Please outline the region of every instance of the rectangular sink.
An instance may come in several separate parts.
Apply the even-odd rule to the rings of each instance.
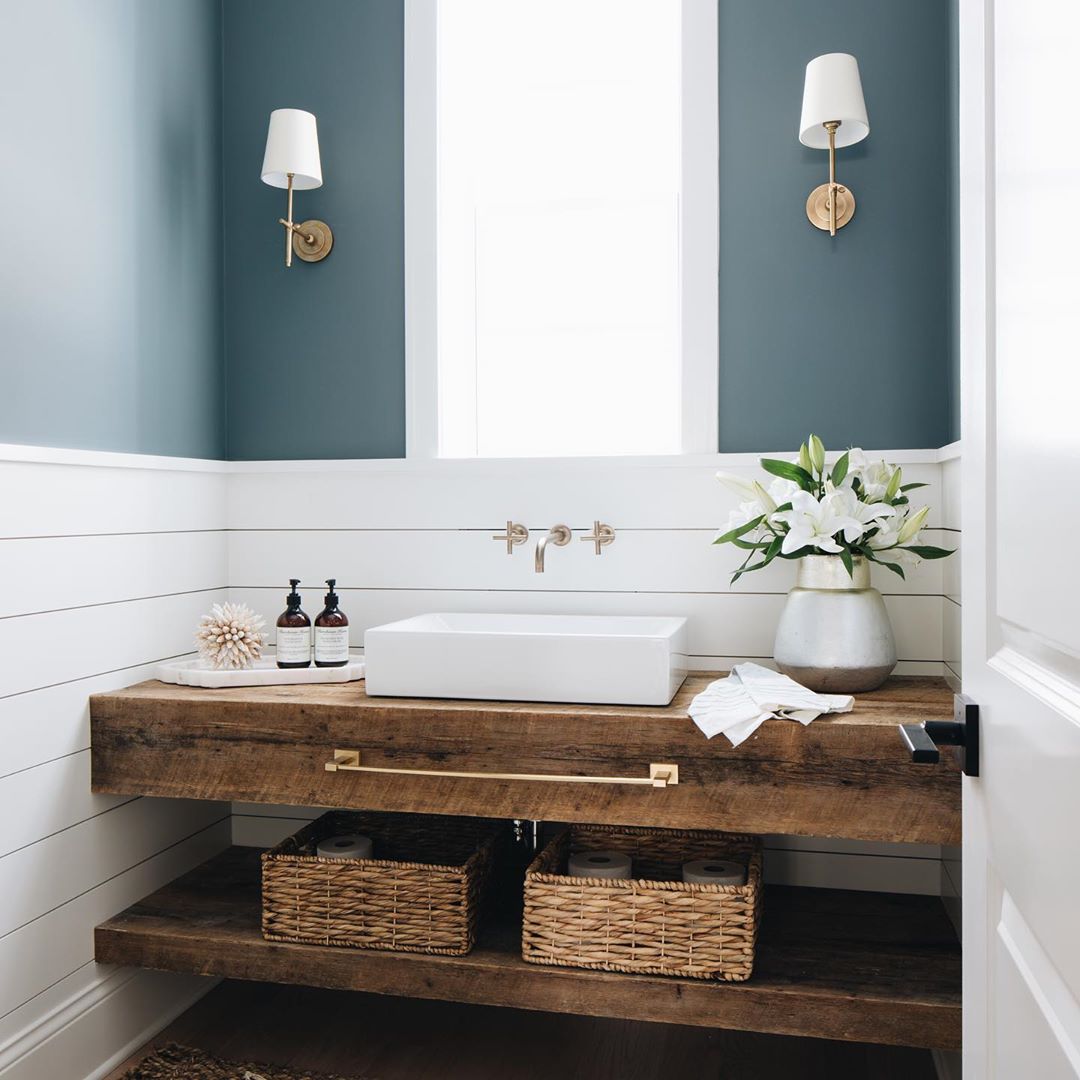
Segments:
[[[687,619],[679,617],[440,613],[420,616],[368,629],[365,635],[366,688],[368,695],[607,704],[667,705],[687,675]]]

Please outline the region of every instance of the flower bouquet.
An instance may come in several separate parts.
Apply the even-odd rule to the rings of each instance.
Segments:
[[[825,446],[812,433],[794,461],[762,459],[761,466],[773,477],[767,489],[760,483],[721,473],[717,478],[740,497],[740,504],[713,542],[730,543],[747,553],[732,577],[732,584],[744,574],[768,567],[775,559],[800,560],[797,584],[791,589],[777,628],[774,656],[781,670],[816,692],[851,693],[875,689],[896,666],[896,645],[883,598],[870,584],[870,563],[879,563],[904,579],[905,569],[923,559],[942,559],[953,552],[920,542],[929,507],[913,508],[908,495],[925,484],[903,482],[901,467],[870,459],[861,449],[848,449],[827,469]]]
[[[844,452],[830,469],[826,469],[826,450],[821,440],[812,433],[794,461],[761,458],[761,467],[774,477],[767,490],[757,480],[749,481],[721,472],[716,477],[742,500],[738,509],[731,512],[726,528],[715,536],[715,544],[730,543],[749,553],[731,578],[734,584],[743,574],[764,568],[777,558],[794,560],[813,555],[836,555],[853,578],[856,558],[879,563],[903,578],[907,568],[921,559],[946,558],[952,551],[919,542],[929,507],[912,508],[908,494],[926,484],[902,482],[902,468],[871,459],[858,447]]]

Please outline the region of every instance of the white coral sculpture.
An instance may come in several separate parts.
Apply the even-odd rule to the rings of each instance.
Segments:
[[[214,605],[210,613],[202,616],[194,638],[200,657],[217,669],[244,669],[250,667],[260,656],[265,643],[265,636],[263,632],[264,620],[245,604],[224,603]]]

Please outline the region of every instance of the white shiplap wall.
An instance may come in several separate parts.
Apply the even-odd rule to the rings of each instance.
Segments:
[[[98,1076],[208,988],[207,980],[100,967],[93,962],[93,926],[213,854],[229,843],[228,805],[90,795],[88,695],[150,678],[156,661],[190,651],[192,627],[211,602],[224,596],[227,583],[226,478],[219,465],[131,456],[0,446],[0,1076],[7,1080],[65,1080]]]
[[[228,594],[251,603],[273,622],[290,576],[304,579],[309,611],[319,609],[324,577],[337,576],[358,648],[366,626],[437,609],[689,614],[695,667],[723,667],[743,657],[767,660],[791,568],[778,567],[727,586],[736,552],[708,544],[732,502],[713,479],[717,467],[756,476],[757,455],[637,461],[551,462],[361,462],[228,464],[0,446],[0,912],[0,1077],[9,1080],[100,1076],[132,1046],[159,1028],[207,988],[206,980],[98,967],[92,960],[92,927],[230,842],[271,844],[318,811],[244,804],[221,805],[89,795],[88,695],[149,678],[157,661],[189,651],[193,624],[210,603]],[[949,879],[936,848],[769,837],[769,876],[774,881],[933,893]],[[879,579],[897,631],[902,672],[938,674],[957,651],[958,600],[948,564],[926,564],[905,583],[885,573]],[[951,512],[959,462],[939,463],[937,451],[892,453],[910,480],[926,480],[936,543],[960,537]],[[598,559],[586,543],[551,550],[545,576],[532,572],[532,545],[552,523],[565,522],[582,536],[596,517],[615,526],[618,540]],[[510,558],[490,538],[509,518],[527,523],[534,536]]]
[[[353,647],[361,647],[365,628],[426,611],[451,610],[688,614],[693,665],[700,669],[723,668],[746,657],[771,663],[773,632],[794,572],[787,562],[727,584],[740,553],[709,542],[736,502],[714,479],[718,467],[749,477],[761,476],[756,454],[673,459],[505,462],[492,461],[235,463],[230,467],[228,576],[231,597],[248,602],[272,621],[282,606],[288,578],[301,577],[306,609],[314,616],[321,607],[323,579],[334,576],[351,622]],[[771,881],[937,894],[941,879],[940,852],[936,846],[842,843],[806,838],[770,837],[768,871]],[[930,561],[903,580],[875,567],[875,582],[886,597],[898,641],[901,673],[942,674],[944,656],[944,564]],[[273,844],[318,811],[243,803],[234,807],[234,840],[246,844]],[[929,483],[920,493],[932,507],[930,543],[946,543],[951,535],[942,516],[942,471],[937,451],[896,451],[884,456],[904,464],[905,480]],[[549,549],[545,575],[533,572],[534,543],[555,522],[571,525],[576,536],[570,547]],[[598,557],[579,539],[597,518],[614,526],[617,540]],[[507,518],[526,524],[532,535],[511,557],[490,537],[504,529]]]

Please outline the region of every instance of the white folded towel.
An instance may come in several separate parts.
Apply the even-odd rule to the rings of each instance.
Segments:
[[[805,725],[824,713],[851,711],[855,700],[849,695],[819,694],[809,690],[787,676],[753,663],[736,664],[729,677],[715,681],[693,699],[688,710],[695,723],[708,739],[723,732],[735,747],[744,741],[766,720],[773,717],[791,718]]]

